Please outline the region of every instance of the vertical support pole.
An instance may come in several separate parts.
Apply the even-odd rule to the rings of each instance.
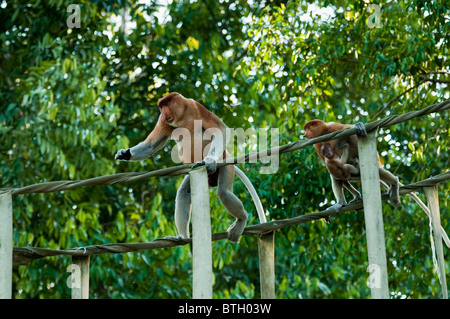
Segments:
[[[424,187],[425,195],[426,193],[429,208],[431,212],[431,216],[432,224],[433,231],[437,257],[439,265],[439,270],[440,278],[442,289],[443,299],[448,299],[448,294],[446,278],[445,265],[442,240],[441,229],[440,214],[438,194],[438,190],[437,186],[432,186],[430,187]]]
[[[74,276],[74,282],[72,285],[72,299],[89,299],[89,275],[90,259],[90,255],[86,256],[72,256],[72,263],[76,266],[72,268],[75,269]]]
[[[274,240],[275,232],[269,232],[271,233],[264,234],[258,237],[259,257],[260,274],[261,296],[262,299],[275,299],[275,265]]]
[[[12,244],[13,232],[12,203],[12,196],[10,192],[0,193],[0,299],[12,299],[12,276],[13,248]]]
[[[371,290],[371,295],[372,299],[389,299],[389,294],[384,232],[380,186],[376,144],[376,131],[369,132],[366,137],[358,138],[358,148],[363,200],[365,221],[368,255],[368,271],[372,271],[367,282]]]
[[[275,232],[269,232],[271,233],[264,234],[258,237],[259,266],[260,268],[260,281],[261,299],[275,299],[275,251],[274,240]],[[243,181],[252,197],[257,211],[260,223],[265,223],[267,222],[262,205],[256,191],[248,178],[239,168],[235,166],[236,173],[241,179]]]
[[[193,273],[193,299],[212,299],[212,242],[210,214],[209,191],[207,174],[205,166],[202,166],[190,172],[191,199],[192,209],[192,217]]]

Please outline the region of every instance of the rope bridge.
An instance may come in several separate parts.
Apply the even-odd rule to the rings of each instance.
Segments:
[[[198,249],[202,246],[210,245],[210,241],[229,238],[227,232],[211,234],[210,227],[197,227],[198,233],[207,234],[207,242],[196,239],[183,239],[176,237],[167,237],[153,240],[146,243],[116,243],[90,246],[61,250],[32,247],[12,247],[12,208],[11,195],[54,192],[90,186],[111,185],[119,183],[131,183],[152,177],[175,176],[190,174],[192,183],[195,173],[196,183],[207,185],[205,167],[195,168],[190,163],[148,172],[128,172],[97,177],[85,180],[48,182],[17,188],[0,188],[0,244],[0,298],[11,298],[12,282],[12,271],[10,266],[27,264],[33,260],[50,256],[71,255],[73,264],[79,264],[82,270],[82,288],[72,288],[72,298],[89,298],[89,256],[107,253],[126,253],[141,250],[164,248],[185,245],[193,242],[193,298],[212,298],[212,274],[204,275],[213,268],[210,263],[211,252],[208,256]],[[374,131],[380,128],[405,122],[413,118],[437,112],[441,112],[450,108],[450,99],[419,110],[406,113],[402,115],[394,115],[366,124],[367,138],[357,138],[361,164],[361,180],[364,200],[353,202],[338,209],[330,209],[281,220],[276,220],[246,227],[243,235],[258,235],[261,287],[261,298],[275,298],[274,232],[282,228],[303,223],[346,212],[364,209],[369,264],[382,265],[382,287],[371,288],[373,298],[389,298],[381,204],[381,200],[389,198],[387,194],[380,196],[378,182],[378,165],[370,163],[369,158],[376,158],[376,140]],[[450,170],[436,176],[414,183],[400,187],[400,194],[404,195],[420,188],[424,189],[430,204],[430,218],[433,222],[433,229],[436,240],[436,251],[438,255],[444,298],[447,296],[441,234],[440,220],[436,185],[450,179]],[[277,147],[228,159],[218,163],[216,168],[263,158],[268,156],[291,152],[320,142],[347,137],[357,133],[355,128],[348,129],[306,140],[301,140]],[[209,205],[206,215],[204,207],[196,206],[198,216],[209,219]],[[207,197],[201,197],[201,202],[208,203]],[[201,177],[201,170],[204,170],[204,177]],[[201,196],[210,196],[206,192]],[[196,281],[203,281],[199,285]]]
[[[73,189],[81,187],[90,186],[112,185],[119,183],[131,183],[143,180],[151,177],[176,176],[187,174],[192,170],[192,163],[146,172],[132,172],[120,173],[97,177],[84,180],[72,181],[58,181],[35,184],[19,188],[0,189],[0,192],[10,192],[14,195],[37,193],[46,193]],[[281,146],[268,149],[258,152],[247,154],[222,161],[217,163],[217,168],[228,165],[246,162],[260,158],[260,159],[274,154],[281,154],[294,151],[313,144],[326,141],[346,137],[357,133],[355,128],[350,128],[343,131],[338,131],[315,138],[293,142]],[[393,115],[386,118],[365,124],[366,131],[370,132],[379,128],[386,127],[396,124],[402,123],[414,118],[437,112],[441,112],[450,108],[450,99],[446,101],[429,106],[421,110],[408,112],[402,115]]]
[[[171,236],[157,239],[144,243],[115,243],[100,245],[93,245],[62,250],[33,247],[14,247],[14,266],[24,265],[36,259],[53,256],[63,255],[78,256],[97,255],[107,253],[126,253],[144,250],[148,250],[173,247],[180,246],[192,243],[192,239],[186,239]],[[362,199],[344,206],[340,209],[330,209],[298,216],[293,218],[279,220],[248,226],[244,230],[243,235],[261,235],[290,226],[297,225],[324,218],[328,216],[337,215],[346,212],[361,210],[363,207]],[[450,179],[450,171],[449,171],[433,177],[414,183],[400,187],[400,195],[404,195],[414,190],[424,187],[434,186]],[[227,232],[212,233],[212,241],[227,239]],[[382,199],[386,200],[388,195],[384,194]]]

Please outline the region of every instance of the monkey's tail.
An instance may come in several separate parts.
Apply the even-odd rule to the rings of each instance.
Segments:
[[[423,210],[428,216],[431,221],[431,213],[429,209],[421,200],[416,194],[411,192],[412,193],[408,193],[408,194]],[[447,247],[450,248],[450,239],[441,224],[441,235],[444,242]],[[389,186],[384,182],[380,180],[380,184],[387,190],[389,189]],[[403,183],[399,183],[400,186],[403,186]]]
[[[239,177],[246,187],[250,194],[255,205],[260,222],[260,223],[264,223],[266,222],[266,218],[261,201],[254,187],[246,175],[236,166],[234,166],[236,175]]]
[[[417,195],[413,193],[408,193],[425,212],[429,217],[431,220],[431,213],[429,209],[420,199]],[[441,224],[441,235],[443,240],[448,248],[450,248],[450,240],[444,229]]]

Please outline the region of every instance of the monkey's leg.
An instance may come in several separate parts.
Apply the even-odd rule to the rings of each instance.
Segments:
[[[359,191],[353,187],[353,186],[350,182],[346,181],[342,183],[344,184],[343,185],[353,196],[354,197],[352,201],[349,202],[349,204],[358,200],[361,199],[361,195]]]
[[[336,199],[337,203],[331,207],[329,208],[339,208],[346,204],[345,195],[344,197],[343,188],[343,181],[335,179],[332,175],[330,175],[332,184],[332,189]]]
[[[190,179],[188,174],[183,180],[181,185],[177,192],[175,204],[175,222],[179,236],[182,238],[189,238],[189,224],[191,212],[191,202],[190,183]]]
[[[339,180],[336,180],[330,173],[330,177],[331,179],[333,192],[335,196],[337,203],[332,206],[328,207],[326,210],[334,209],[338,209],[339,210],[342,206],[346,204],[345,195],[344,197],[343,188],[344,182]],[[324,218],[327,223],[331,222],[330,221],[330,217],[328,216]],[[348,184],[354,191],[358,192],[347,182],[344,183]],[[346,187],[347,189],[347,184]]]
[[[399,195],[399,187],[400,185],[398,177],[394,175],[390,172],[381,167],[379,167],[379,172],[380,180],[381,180],[391,185],[391,187],[389,191],[390,200],[393,204],[393,205],[397,206],[400,204]]]
[[[225,208],[236,220],[227,230],[230,241],[235,242],[239,242],[240,237],[243,231],[246,226],[248,214],[245,212],[244,207],[241,201],[234,195],[232,191],[233,187],[234,173],[234,166],[229,165],[223,167],[219,169],[218,179],[217,194],[220,200]]]

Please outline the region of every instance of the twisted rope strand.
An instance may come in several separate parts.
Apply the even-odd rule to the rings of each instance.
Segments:
[[[0,189],[0,193],[5,192],[10,192],[14,195],[36,193],[45,193],[73,189],[86,186],[112,185],[118,183],[130,183],[139,181],[150,177],[173,176],[177,176],[187,174],[192,168],[192,164],[185,164],[148,172],[134,172],[120,173],[97,177],[84,180],[72,181],[57,181],[34,184],[20,188],[16,188]],[[280,146],[253,153],[247,154],[222,161],[217,163],[218,168],[228,165],[246,162],[252,160],[264,158],[270,156],[294,151],[309,145],[340,138],[356,134],[356,128],[350,128],[343,131],[338,131],[315,138],[293,142]],[[440,103],[434,104],[418,111],[413,111],[400,115],[393,115],[386,118],[369,123],[365,125],[368,132],[381,127],[385,127],[404,122],[416,117],[422,116],[436,112],[441,112],[450,108],[450,99]]]
[[[191,239],[184,239],[171,236],[157,239],[144,243],[115,243],[100,245],[92,245],[88,246],[62,250],[34,247],[14,247],[13,251],[14,253],[13,262],[14,266],[28,264],[30,261],[46,257],[62,255],[79,256],[87,256],[108,253],[125,253],[138,251],[172,247],[184,245],[191,243]],[[242,235],[261,235],[290,226],[296,225],[323,218],[328,216],[337,215],[345,212],[363,210],[363,200],[358,201],[344,206],[340,209],[331,209],[297,216],[292,218],[272,221],[255,225],[247,226]],[[436,185],[442,182],[450,179],[450,170],[439,175],[411,184],[400,187],[400,195],[404,195],[418,188]],[[229,238],[227,232],[212,233],[212,241],[220,240]],[[385,193],[381,198],[386,201],[389,196]]]

